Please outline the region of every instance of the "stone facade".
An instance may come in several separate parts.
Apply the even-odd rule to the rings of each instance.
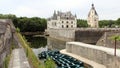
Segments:
[[[119,53],[116,57],[112,54],[115,54],[113,53],[114,49],[104,47],[91,45],[90,44],[86,44],[78,42],[67,42],[66,46],[66,50],[67,52],[75,54],[90,60],[98,63],[106,66],[106,68],[120,68],[120,56]],[[118,51],[120,51],[119,49]]]
[[[76,28],[77,26],[77,19],[76,15],[72,15],[72,13],[70,12],[65,12],[65,13],[58,11],[57,14],[55,10],[54,13],[52,17],[47,20],[47,29],[52,28],[58,29],[61,28],[59,29],[64,28]]]
[[[92,8],[91,8],[89,13],[88,16],[87,21],[89,26],[94,28],[98,28],[99,26],[98,22],[99,20],[98,21],[99,18],[94,6],[94,4],[92,4]]]

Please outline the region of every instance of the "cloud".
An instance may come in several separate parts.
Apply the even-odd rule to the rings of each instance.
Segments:
[[[120,8],[119,10],[120,4],[119,5],[120,1],[120,0],[108,0],[110,1],[104,0],[0,0],[0,13],[10,13],[14,14],[18,16],[24,16],[31,17],[35,16],[40,17],[44,17],[46,18],[51,17],[52,13],[53,15],[54,10],[64,11],[62,12],[70,11],[74,14],[77,14],[78,19],[79,18],[86,19],[87,17],[87,15],[91,7],[91,4],[94,3],[99,16],[100,16],[100,19],[114,19],[119,17],[120,15]]]
[[[23,6],[19,7],[12,12],[12,13],[17,15],[20,16],[36,16],[38,13],[35,9]]]

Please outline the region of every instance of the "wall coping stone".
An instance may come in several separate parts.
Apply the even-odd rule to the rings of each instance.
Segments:
[[[79,46],[85,47],[98,50],[102,51],[108,53],[106,54],[114,55],[114,50],[115,49],[106,47],[93,45],[92,44],[88,44],[80,42],[67,42],[66,44],[73,44]],[[120,49],[116,49],[116,56],[120,57]],[[68,46],[69,46],[70,45],[68,45]]]

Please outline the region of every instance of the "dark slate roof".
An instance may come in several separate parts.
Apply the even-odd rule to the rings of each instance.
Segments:
[[[47,20],[53,19],[51,20],[57,20],[58,15],[60,18],[61,19],[66,19],[71,20],[69,19],[74,20],[76,17],[76,15],[72,15],[72,13],[70,12],[63,12],[57,11],[57,14],[56,11],[54,11],[54,13],[52,17]]]
[[[95,9],[94,4],[92,4],[92,6],[91,10],[94,10],[95,11],[95,15],[97,15],[98,17],[98,15]],[[90,15],[90,11],[88,15],[89,17]]]

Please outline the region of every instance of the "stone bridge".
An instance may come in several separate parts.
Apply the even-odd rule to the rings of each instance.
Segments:
[[[120,49],[116,49],[118,50],[116,52],[117,56],[114,56],[114,49],[113,48],[109,48],[101,46],[97,46],[89,44],[87,44],[79,42],[67,42],[66,45],[66,49],[65,50],[61,50],[61,53],[69,55],[79,60],[84,62],[85,63],[90,65],[94,68],[120,68]]]

